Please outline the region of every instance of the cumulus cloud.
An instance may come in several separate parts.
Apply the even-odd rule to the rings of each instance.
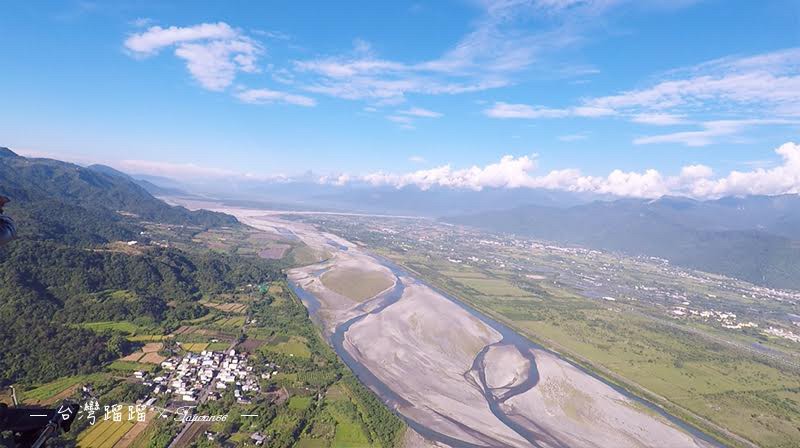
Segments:
[[[686,196],[701,199],[708,199],[734,195],[753,195],[800,194],[800,144],[788,142],[776,149],[775,153],[781,157],[783,163],[771,168],[758,168],[747,172],[733,171],[722,177],[715,177],[714,172],[710,167],[698,164],[684,166],[677,175],[666,175],[655,169],[647,169],[641,172],[633,171],[613,170],[606,176],[584,175],[579,169],[562,169],[536,175],[537,159],[536,155],[517,157],[506,155],[497,162],[482,167],[476,166],[463,169],[455,169],[449,165],[399,174],[395,173],[377,172],[348,178],[348,182],[365,182],[374,186],[392,186],[398,188],[413,186],[426,190],[434,187],[479,190],[486,188],[535,188],[614,195],[623,197],[656,198],[666,195]]]
[[[253,73],[259,71],[256,63],[258,58],[264,51],[259,43],[223,22],[207,23],[186,27],[173,26],[166,28],[155,26],[148,28],[145,32],[131,34],[124,42],[125,47],[132,55],[143,58],[155,55],[165,48],[174,48],[174,55],[183,60],[190,74],[204,88],[214,91],[221,91],[232,84],[237,72]]]
[[[450,164],[405,173],[377,172],[361,175],[342,173],[318,177],[317,181],[322,184],[341,186],[354,183],[401,188],[412,186],[425,190],[436,187],[443,188],[479,190],[487,188],[533,188],[613,195],[622,197],[657,198],[666,195],[684,196],[699,199],[714,199],[726,196],[800,194],[800,144],[788,141],[774,150],[781,161],[770,168],[759,167],[746,171],[735,170],[718,177],[712,168],[701,164],[685,165],[676,175],[667,175],[654,168],[638,171],[613,170],[606,175],[587,175],[575,168],[559,169],[540,174],[536,173],[538,157],[534,155],[516,157],[508,154],[495,163],[467,168],[454,168]],[[307,177],[271,176],[236,172],[226,169],[176,163],[140,160],[124,160],[108,163],[128,172],[151,174],[184,179],[209,178],[245,178],[273,181],[289,182]],[[424,162],[420,156],[411,156],[409,161]],[[33,151],[22,152],[26,154],[37,155]]]
[[[125,41],[124,45],[128,49],[136,53],[147,55],[156,53],[163,48],[180,43],[202,40],[223,40],[235,38],[239,33],[223,21],[218,23],[205,23],[188,27],[179,27],[173,26],[166,28],[154,26],[143,32],[130,35]]]
[[[706,177],[698,179],[689,186],[688,193],[693,196],[700,197],[719,197],[729,195],[755,195],[800,194],[800,144],[788,142],[778,147],[775,151],[782,159],[782,164],[769,169],[761,168],[745,172],[733,171],[725,177],[717,179]]]
[[[239,91],[235,94],[236,98],[246,103],[252,104],[285,103],[308,107],[312,107],[316,105],[316,101],[312,98],[305,96],[267,89],[248,89]]]
[[[454,170],[449,164],[431,169],[417,171],[405,174],[394,174],[381,172],[369,174],[362,177],[363,180],[375,186],[388,185],[400,188],[409,185],[414,185],[424,190],[435,186],[453,188],[480,190],[487,187],[506,188],[515,188],[525,186],[527,181],[530,177],[529,172],[535,168],[536,164],[535,157],[524,156],[520,157],[504,156],[499,162],[487,165],[483,167],[474,166],[470,168]]]

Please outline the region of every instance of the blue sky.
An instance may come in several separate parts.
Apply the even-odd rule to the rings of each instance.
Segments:
[[[744,192],[770,193],[796,192],[800,178],[792,164],[800,129],[800,5],[797,1],[649,0],[515,0],[491,2],[456,0],[431,2],[87,2],[5,2],[0,20],[4,35],[0,43],[1,144],[24,153],[77,161],[106,163],[130,171],[184,177],[296,175],[311,170],[336,185],[357,180],[394,185],[447,186],[462,188],[535,186],[647,196],[678,192],[701,197]],[[732,170],[756,177],[729,178]],[[778,175],[783,179],[755,188]]]

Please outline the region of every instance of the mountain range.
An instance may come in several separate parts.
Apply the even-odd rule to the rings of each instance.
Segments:
[[[135,214],[142,219],[174,224],[185,224],[205,226],[233,225],[238,221],[230,215],[206,211],[190,211],[182,207],[171,206],[153,197],[142,183],[123,173],[103,165],[94,165],[86,167],[51,159],[22,157],[5,147],[0,148],[0,193],[11,198],[12,202],[10,208],[19,207],[26,203],[39,205],[47,203],[55,208],[71,209],[76,207],[88,209],[89,213],[108,216],[109,211]],[[52,213],[61,213],[58,209]]]
[[[655,200],[621,199],[610,201],[599,201],[563,208],[530,205],[506,209],[448,216],[443,221],[543,240],[629,254],[664,258],[677,265],[730,276],[772,287],[800,289],[800,196],[796,195],[729,197],[716,200],[702,201],[679,197],[665,197]]]
[[[336,187],[307,181],[279,182],[236,180],[221,181],[213,188],[209,182],[197,185],[154,176],[130,175],[103,165],[80,166],[55,160],[20,157],[7,148],[0,148],[0,193],[12,197],[11,211],[15,211],[24,231],[32,231],[41,239],[54,234],[65,240],[100,242],[130,238],[136,231],[121,222],[120,213],[131,213],[142,219],[168,223],[204,226],[234,225],[236,219],[224,214],[173,207],[152,196],[185,196],[197,193],[216,198],[228,204],[258,208],[322,210],[438,217],[443,221],[564,244],[666,259],[677,265],[731,276],[766,286],[800,289],[800,195],[730,197],[704,201],[680,197],[664,197],[655,200],[603,197],[537,189],[486,189],[482,191],[465,191],[437,188],[424,191],[414,187],[400,188],[357,186]]]

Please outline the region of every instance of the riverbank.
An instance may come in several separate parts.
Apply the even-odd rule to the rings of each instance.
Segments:
[[[286,229],[314,250],[330,254],[325,261],[288,271],[294,286],[307,297],[303,301],[323,329],[337,352],[359,378],[400,415],[425,439],[452,446],[547,446],[652,446],[708,447],[713,445],[605,383],[539,347],[505,327],[417,280],[401,269],[369,254],[358,246],[309,225],[263,215],[239,217],[247,224]],[[328,288],[320,278],[338,266],[356,266],[363,271],[389,270],[395,278],[394,288],[362,301],[353,300]],[[541,357],[547,370],[539,373]]]

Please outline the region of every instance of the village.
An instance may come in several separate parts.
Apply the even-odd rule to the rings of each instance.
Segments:
[[[157,374],[152,374],[142,371],[137,371],[133,373],[135,379],[142,381],[144,385],[152,387],[152,397],[144,404],[151,405],[161,397],[165,397],[168,408],[219,399],[225,391],[232,390],[237,402],[248,405],[261,388],[258,378],[269,379],[276,374],[279,366],[269,363],[261,369],[255,369],[249,363],[248,354],[231,349],[224,352],[203,351],[199,353],[188,352],[182,357],[173,356],[160,363],[161,371]],[[258,376],[255,370],[266,370]]]

